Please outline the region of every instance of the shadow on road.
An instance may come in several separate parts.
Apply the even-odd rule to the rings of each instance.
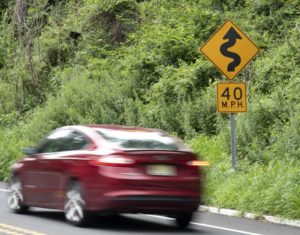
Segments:
[[[134,232],[138,233],[145,232],[169,233],[190,234],[195,233],[199,233],[199,230],[188,229],[182,230],[178,229],[173,221],[167,221],[160,219],[149,217],[142,215],[118,215],[114,216],[93,216],[90,220],[89,225],[83,229],[88,230],[101,230],[112,231]],[[43,218],[57,222],[66,223],[63,212],[51,211],[30,211],[27,216],[31,216],[36,217]]]

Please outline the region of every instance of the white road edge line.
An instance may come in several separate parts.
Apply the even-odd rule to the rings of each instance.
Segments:
[[[263,219],[269,222],[276,224],[287,225],[289,226],[300,227],[300,220],[298,219],[299,220],[286,219],[279,217],[267,215],[259,215],[252,213],[247,213],[243,214],[241,211],[229,209],[220,208],[208,206],[201,205],[200,204],[199,211],[203,211],[206,212],[206,211],[217,214],[228,216],[239,217],[243,217],[251,219]]]
[[[262,234],[249,232],[241,230],[227,228],[225,227],[216,226],[207,224],[199,223],[191,222],[191,224],[200,226],[205,227],[213,228],[221,230],[231,231],[232,232],[244,234],[251,235],[264,235]]]
[[[229,231],[242,234],[253,235],[264,235],[262,234],[249,232],[240,230],[234,229],[218,226],[206,224],[201,223],[191,222],[192,225],[195,225],[205,227],[213,228],[221,230]],[[168,220],[173,220],[175,219],[163,216],[149,215],[146,216],[152,217]]]

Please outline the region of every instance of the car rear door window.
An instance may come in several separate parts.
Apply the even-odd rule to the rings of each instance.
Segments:
[[[175,151],[179,150],[186,151],[190,150],[177,138],[170,136],[163,132],[155,131],[128,130],[116,130],[110,129],[100,128],[96,130],[99,135],[107,142],[113,145],[118,148],[125,149],[149,150],[171,150]]]

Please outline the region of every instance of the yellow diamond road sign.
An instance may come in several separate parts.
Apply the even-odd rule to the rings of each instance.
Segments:
[[[231,20],[227,20],[211,37],[201,48],[200,51],[222,72],[230,81],[252,60],[259,51],[259,49]]]
[[[221,83],[217,83],[217,104],[218,112],[228,112],[232,113],[237,112],[246,112],[247,110],[247,102],[246,87],[246,83],[242,82],[223,82]]]

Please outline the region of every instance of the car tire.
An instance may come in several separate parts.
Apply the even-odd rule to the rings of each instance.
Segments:
[[[9,184],[8,192],[7,201],[8,206],[11,211],[18,214],[23,214],[27,212],[29,208],[28,206],[24,204],[24,199],[22,191],[22,185],[20,180],[17,176],[13,176]]]
[[[64,206],[64,211],[66,220],[71,224],[78,227],[83,227],[87,225],[88,219],[88,213],[85,209],[85,202],[83,196],[83,189],[79,182],[71,182],[69,186],[66,191],[66,194]]]
[[[193,213],[186,213],[184,214],[178,215],[175,219],[177,226],[181,229],[185,229],[190,223],[193,217]]]

